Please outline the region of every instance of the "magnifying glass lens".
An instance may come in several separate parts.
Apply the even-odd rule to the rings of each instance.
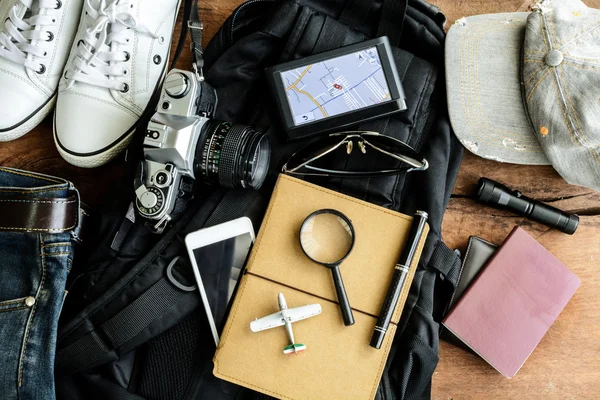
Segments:
[[[353,248],[355,239],[354,234],[354,229],[350,220],[340,212],[332,209],[323,209],[310,214],[304,221],[300,230],[300,244],[305,254],[313,261],[331,269],[333,280],[343,319],[346,326],[354,324],[354,320],[346,291],[342,279],[339,266],[345,258],[349,255]]]
[[[330,213],[319,213],[308,218],[303,225],[300,236],[301,244],[305,252],[310,258],[319,263],[326,264],[330,264],[338,262],[344,259],[352,249],[354,238],[349,224],[343,219],[337,215]]]

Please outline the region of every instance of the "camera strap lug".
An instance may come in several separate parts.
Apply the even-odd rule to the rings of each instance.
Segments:
[[[171,216],[167,214],[166,214],[153,226],[153,230],[157,233],[160,234],[164,231],[168,224],[171,220]]]
[[[200,82],[203,82],[205,78],[204,79],[203,70],[200,66],[200,69],[196,63],[192,63],[192,68],[197,80]]]
[[[190,30],[191,42],[190,46],[193,56],[193,60],[192,67],[198,81],[203,82],[204,80],[203,70],[204,64],[202,42],[203,24],[199,17],[198,9],[196,1],[192,1],[191,8],[189,12],[189,19],[187,22],[187,26]]]
[[[190,20],[186,22],[189,29],[196,29],[203,30],[204,27],[202,21],[194,21]]]

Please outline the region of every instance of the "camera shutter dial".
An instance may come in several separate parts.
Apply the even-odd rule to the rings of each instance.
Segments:
[[[170,97],[175,98],[181,98],[185,96],[189,90],[190,85],[187,77],[183,74],[179,72],[173,72],[168,75],[165,81],[164,86],[166,92]]]
[[[145,208],[150,209],[154,207],[157,204],[158,200],[158,196],[154,193],[147,191],[140,196],[140,202]]]
[[[142,215],[149,216],[157,215],[163,209],[164,203],[164,196],[162,192],[158,188],[154,187],[148,187],[146,191],[140,195],[137,199],[137,206],[138,210]]]

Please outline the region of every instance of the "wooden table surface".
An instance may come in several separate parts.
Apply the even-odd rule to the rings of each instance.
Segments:
[[[558,319],[513,380],[504,378],[485,362],[476,356],[442,342],[440,349],[440,362],[433,379],[433,398],[437,400],[450,399],[600,399],[600,193],[580,187],[569,185],[550,167],[524,166],[497,163],[479,158],[465,151],[465,155],[451,201],[444,219],[443,230],[444,239],[449,246],[464,251],[469,235],[476,235],[499,244],[516,224],[521,226],[570,268],[582,281],[581,286]],[[122,176],[122,162],[118,161],[94,170],[80,169],[69,165],[60,158],[52,139],[52,120],[48,118],[31,133],[15,141],[0,144],[0,165],[42,172],[64,177],[73,181],[80,189],[84,200],[93,206],[105,202],[104,194],[114,181]],[[582,220],[576,233],[570,236],[508,213],[481,206],[468,197],[473,194],[477,180],[483,175],[519,189],[528,196],[539,199],[566,211],[579,214]],[[485,13],[524,11],[529,3],[521,0],[432,0],[448,16],[448,26],[459,17]],[[207,41],[241,0],[213,0],[200,2],[200,11],[205,27],[205,37]],[[585,0],[589,6],[600,8],[600,0]],[[189,55],[179,63],[183,69],[187,64]]]

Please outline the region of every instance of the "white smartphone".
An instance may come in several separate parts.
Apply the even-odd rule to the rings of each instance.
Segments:
[[[218,347],[220,330],[223,328],[225,315],[227,311],[229,302],[233,294],[244,267],[246,260],[255,238],[254,230],[250,218],[244,217],[200,230],[187,235],[185,241],[191,263],[215,343]]]

